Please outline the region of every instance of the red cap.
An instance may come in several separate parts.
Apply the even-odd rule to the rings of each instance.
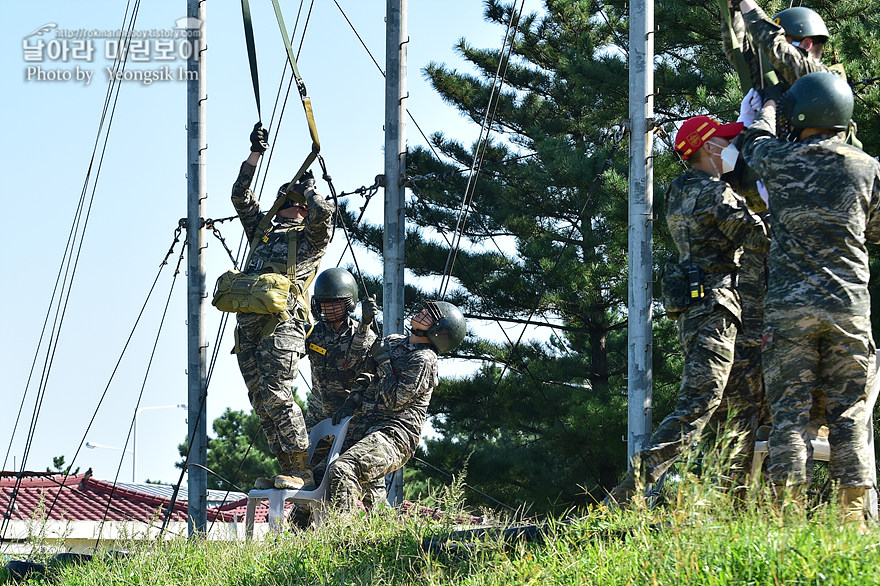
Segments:
[[[744,126],[742,122],[722,124],[708,116],[695,116],[685,121],[679,129],[675,139],[675,150],[679,152],[685,160],[689,159],[693,153],[701,147],[710,137],[715,136],[723,138],[733,138],[743,130]]]

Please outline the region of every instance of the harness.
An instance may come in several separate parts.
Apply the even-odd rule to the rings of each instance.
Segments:
[[[308,324],[306,338],[314,326],[313,318],[310,309],[308,290],[317,273],[317,269],[311,271],[304,280],[298,281],[296,277],[296,261],[300,234],[305,226],[298,226],[289,229],[287,233],[287,253],[286,266],[279,263],[268,263],[265,267],[277,273],[285,274],[289,280],[294,293],[295,303],[292,316],[288,311],[283,311],[277,314],[272,314],[272,319],[261,329],[260,338],[273,334],[278,325],[287,321],[292,318]],[[250,251],[244,266],[248,267],[255,250],[259,243],[268,241],[268,236],[273,229],[272,219],[283,198],[279,198],[270,211],[261,219],[250,246]]]

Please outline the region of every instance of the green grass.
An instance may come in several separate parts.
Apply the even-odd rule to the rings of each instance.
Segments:
[[[880,529],[871,524],[869,534],[859,534],[854,524],[843,525],[835,504],[821,503],[800,509],[790,506],[783,509],[769,504],[765,494],[756,488],[745,501],[736,501],[707,482],[685,473],[680,483],[667,487],[667,503],[649,512],[643,506],[624,511],[610,511],[601,507],[572,513],[566,520],[547,521],[543,542],[506,542],[496,537],[438,553],[426,553],[419,547],[423,538],[452,530],[451,521],[425,521],[386,510],[370,516],[331,520],[316,531],[281,534],[258,542],[217,543],[180,539],[136,547],[131,558],[117,560],[100,557],[85,565],[56,568],[50,577],[36,583],[88,585],[233,585],[237,586],[313,584],[412,585],[466,584],[470,585],[583,584],[609,585],[846,584],[880,584]],[[4,570],[0,570],[0,582],[8,580]]]

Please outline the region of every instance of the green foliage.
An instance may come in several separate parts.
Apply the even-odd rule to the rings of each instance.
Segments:
[[[628,1],[545,0],[546,11],[519,19],[512,52],[474,47],[462,38],[455,48],[472,66],[471,71],[457,71],[433,62],[422,70],[441,97],[477,125],[483,122],[491,95],[499,98],[491,110],[490,141],[469,146],[439,132],[432,135],[430,148],[415,147],[407,158],[413,196],[405,213],[415,226],[406,237],[407,267],[417,276],[442,276],[465,193],[469,208],[451,272],[454,287],[447,298],[463,307],[467,314],[503,325],[554,323],[553,333],[546,343],[470,336],[457,355],[481,361],[485,365],[469,379],[445,380],[435,392],[429,412],[440,438],[427,440],[427,460],[456,474],[465,458],[470,458],[469,484],[512,505],[551,511],[601,498],[625,468],[627,341],[628,152],[619,130],[628,115]],[[672,154],[672,139],[680,121],[696,114],[710,114],[726,122],[736,118],[742,94],[737,77],[723,56],[718,3],[695,0],[656,0],[655,5],[655,117],[653,250],[655,270],[674,249],[667,232],[662,194],[683,166]],[[818,0],[810,5],[825,17],[833,37],[826,47],[826,63],[844,62],[858,97],[855,116],[866,151],[877,153],[880,118],[880,17],[869,1]],[[674,406],[682,360],[674,324],[663,318],[661,305],[655,303],[653,353],[653,418],[656,423]],[[486,0],[485,19],[498,25],[499,46],[516,3]],[[353,235],[374,252],[382,251],[381,227],[361,225]],[[788,6],[786,1],[761,2],[770,15]],[[408,300],[437,293],[407,289]],[[496,70],[504,73],[503,85],[496,84]],[[479,174],[467,172],[476,161]]]
[[[602,3],[549,0],[546,14],[525,15],[519,22],[510,59],[498,49],[478,49],[461,40],[456,48],[473,66],[475,74],[460,73],[433,62],[423,70],[441,96],[477,124],[482,121],[490,95],[499,95],[492,122],[492,141],[470,147],[439,133],[433,135],[431,149],[415,148],[408,157],[408,175],[416,177],[407,216],[418,228],[407,235],[407,266],[417,275],[438,275],[447,264],[448,244],[439,234],[454,234],[463,193],[473,184],[473,197],[452,274],[460,288],[449,295],[470,314],[505,325],[524,322],[556,324],[547,343],[469,338],[458,355],[483,361],[485,365],[469,379],[445,380],[435,392],[430,409],[439,438],[426,441],[429,461],[456,474],[465,458],[470,458],[469,484],[507,503],[547,511],[600,500],[625,468],[627,341],[626,337],[628,217],[627,151],[621,125],[628,116],[627,5],[624,1]],[[670,33],[657,40],[658,113],[672,121],[706,110],[736,113],[739,100],[729,90],[733,80],[716,66],[723,58],[716,28],[702,25],[718,19],[717,8],[694,1],[667,2],[656,11],[659,29]],[[675,400],[681,360],[673,324],[664,321],[657,305],[654,349],[655,417],[662,417]],[[681,169],[667,152],[658,151],[654,160],[658,193]],[[493,0],[486,2],[486,18],[505,31],[513,6]],[[655,258],[665,258],[670,245],[664,222],[655,222]],[[375,251],[381,248],[381,229],[361,228],[355,235]],[[479,176],[472,179],[458,170],[469,169],[476,158],[481,163]],[[492,85],[502,58],[505,77],[500,91]]]
[[[214,474],[208,474],[208,488],[220,489],[241,488],[245,490],[257,476],[273,477],[280,472],[277,461],[270,451],[265,435],[261,429],[258,416],[254,412],[234,411],[228,408],[225,412],[213,422],[213,430],[217,437],[208,439],[207,466]],[[178,448],[181,457],[185,459],[188,451],[188,442],[184,441]],[[182,469],[183,460],[175,465]],[[224,479],[236,485],[231,487]]]
[[[53,457],[53,462],[54,470],[47,467],[46,472],[63,474],[66,475],[74,475],[79,474],[80,468],[81,467],[77,467],[75,471],[71,472],[71,466],[65,467],[65,461],[66,459],[64,455]]]

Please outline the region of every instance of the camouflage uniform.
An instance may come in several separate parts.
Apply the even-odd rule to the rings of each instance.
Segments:
[[[786,39],[785,31],[778,25],[772,22],[761,8],[757,7],[742,16],[755,47],[767,56],[786,88],[806,74],[814,72],[831,72],[839,75],[841,71],[836,71],[809,55],[807,51],[802,48],[791,45]]]
[[[439,381],[437,352],[429,344],[411,344],[406,336],[394,334],[385,338],[391,357],[390,363],[376,365],[372,357],[367,360],[365,373],[369,383],[360,383],[346,400],[358,406],[352,421],[353,426],[365,430],[365,436],[346,448],[340,458],[329,466],[331,499],[346,513],[356,509],[358,499],[365,493],[365,487],[380,480],[387,474],[401,467],[412,457],[418,444],[431,395]]]
[[[870,324],[869,267],[865,240],[880,243],[880,164],[855,147],[844,144],[841,135],[814,135],[798,143],[775,140],[773,109],[766,108],[746,132],[742,150],[744,157],[760,174],[768,191],[773,241],[770,250],[768,292],[766,300],[764,362],[767,397],[772,410],[773,426],[770,438],[770,476],[775,484],[799,485],[808,482],[810,449],[806,430],[815,398],[824,400],[831,450],[830,475],[844,487],[870,487],[869,454],[862,448],[866,445],[865,406],[869,373],[874,350]]]
[[[734,434],[737,438],[735,444],[729,445],[730,451],[727,456],[730,460],[732,473],[740,482],[742,475],[750,471],[757,431],[760,425],[769,423],[769,409],[766,404],[761,356],[766,288],[767,251],[744,248],[740,254],[736,288],[741,304],[741,327],[737,335],[734,352],[734,361],[722,401],[709,424],[717,431],[719,436]],[[735,191],[745,199],[748,209],[766,220],[767,208],[756,187],[757,174],[740,158],[735,172],[723,176]],[[739,135],[733,142],[738,145]]]
[[[288,298],[288,308],[292,318],[278,325],[273,334],[262,336],[263,328],[275,317],[249,313],[237,313],[236,348],[240,368],[247,387],[250,401],[259,418],[271,452],[276,456],[308,450],[309,442],[302,411],[293,398],[293,384],[298,371],[298,361],[305,353],[305,340],[308,324],[305,320],[308,310],[297,301],[296,292],[292,290]],[[270,263],[283,272],[288,260],[288,233],[291,229],[300,231],[297,241],[295,276],[300,285],[316,271],[331,237],[334,204],[312,190],[307,190],[309,214],[305,222],[278,218],[264,241],[258,243],[245,270],[249,272],[271,271]],[[250,187],[255,167],[244,162],[232,190],[232,201],[248,239],[252,242],[259,223],[264,215]]]
[[[635,491],[635,475],[639,473],[644,484],[656,482],[682,452],[696,441],[721,401],[734,358],[734,347],[742,309],[735,288],[741,246],[764,251],[769,245],[765,225],[761,219],[747,209],[745,201],[723,181],[700,170],[692,168],[674,180],[667,193],[667,222],[682,263],[690,262],[703,268],[705,297],[692,303],[678,318],[679,337],[685,358],[677,406],[660,424],[646,447],[634,455],[627,477],[611,493],[610,498],[621,504],[629,499]]]
[[[366,326],[349,316],[339,331],[335,331],[332,325],[326,321],[319,321],[307,339],[307,351],[311,365],[312,383],[305,420],[306,428],[311,429],[322,420],[332,417],[342,406],[355,382],[356,376],[362,369],[371,347],[377,336],[368,323]],[[312,457],[312,462],[319,463],[329,454],[329,442],[323,442],[316,449]],[[346,438],[364,436],[350,423]],[[315,467],[316,480],[320,477],[324,466]]]
[[[342,406],[354,384],[356,376],[360,371],[377,336],[368,323],[364,325],[349,316],[339,331],[335,331],[330,323],[323,321],[318,322],[307,340],[307,351],[311,365],[313,387],[308,402],[308,408],[305,419],[307,427],[311,428],[320,421],[334,415]]]

